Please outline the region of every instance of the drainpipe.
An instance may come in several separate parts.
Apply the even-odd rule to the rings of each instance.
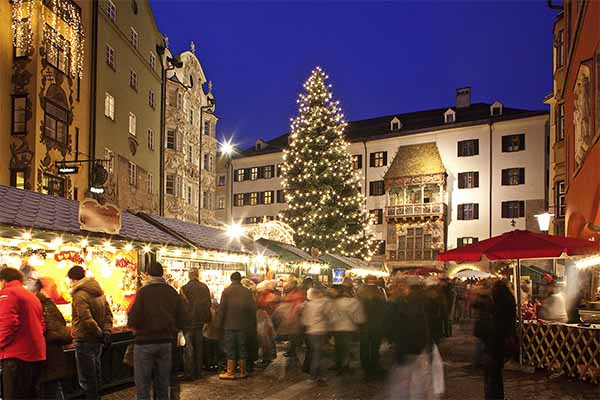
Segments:
[[[161,61],[161,99],[160,122],[159,145],[160,168],[159,177],[159,215],[164,217],[164,211],[165,207],[164,203],[165,191],[164,193],[165,177],[165,151],[166,109],[166,93],[167,89],[166,84],[166,73],[165,66]]]
[[[96,103],[97,81],[97,64],[98,56],[97,52],[98,46],[98,0],[93,0],[92,7],[92,33],[91,37],[92,43],[92,57],[90,57],[91,65],[91,74],[90,103],[90,117],[89,140],[89,157],[91,161],[88,166],[88,186],[86,193],[88,192],[91,185],[91,171],[94,164],[96,143]]]
[[[367,174],[368,170],[367,163],[367,146],[366,141],[363,141],[364,152],[363,159],[364,179],[363,189],[364,191],[365,199],[367,199],[368,195],[368,191],[367,187],[368,179]]]
[[[489,123],[489,214],[489,232],[488,237],[491,238],[492,236],[493,212],[493,139],[492,135],[493,129],[493,123],[491,120]]]

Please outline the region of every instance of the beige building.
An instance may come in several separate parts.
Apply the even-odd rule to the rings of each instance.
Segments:
[[[87,164],[82,164],[75,174],[61,175],[57,162],[88,159],[90,112],[90,42],[83,38],[90,30],[92,15],[91,3],[84,1],[58,0],[51,3],[39,0],[10,2],[2,0],[0,4],[0,56],[2,60],[0,86],[0,106],[5,111],[0,118],[0,123],[3,128],[0,150],[3,154],[0,158],[0,182],[52,195],[74,199],[82,199],[87,189]],[[7,38],[6,27],[11,27],[12,31]],[[11,122],[6,129],[7,115]],[[7,92],[10,97],[7,105]]]
[[[107,160],[103,164],[109,173],[109,179],[105,186],[105,197],[122,208],[158,214],[160,210],[161,132],[161,94],[163,78],[163,69],[158,50],[164,49],[165,41],[156,24],[148,0],[121,1],[101,0],[92,3],[97,6],[97,21],[90,39],[95,49],[95,54],[92,78],[92,97],[96,99],[92,111],[92,123],[91,130],[92,146],[91,150],[97,159]]]
[[[192,42],[191,49],[174,57],[176,68],[167,72],[166,115],[164,150],[164,216],[191,222],[199,222],[205,224],[215,224],[215,181],[216,159],[216,128],[217,118],[214,113],[215,100],[211,92],[212,86],[207,80],[201,65],[195,54],[195,47]],[[204,86],[207,86],[208,92],[205,93]]]

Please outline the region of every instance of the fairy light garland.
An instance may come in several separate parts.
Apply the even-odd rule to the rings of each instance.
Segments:
[[[291,120],[291,130],[289,146],[284,150],[282,172],[288,207],[284,213],[285,221],[296,231],[296,243],[307,252],[314,246],[323,252],[327,252],[365,259],[370,259],[374,251],[372,244],[372,217],[365,205],[365,198],[360,191],[360,177],[354,171],[348,142],[344,139],[344,131],[347,126],[339,102],[332,100],[331,85],[326,83],[328,77],[320,67],[316,67],[304,85],[304,92],[300,94],[298,99],[299,115]]]
[[[51,41],[58,44],[68,55],[70,62],[68,71],[64,71],[72,77],[82,77],[84,58],[84,30],[81,18],[81,11],[78,6],[69,0],[12,0],[12,19],[13,45],[24,53],[30,54],[33,46],[33,20],[44,25],[40,31],[46,41]],[[50,59],[56,58],[56,46],[45,46],[46,51],[51,52],[45,56]]]

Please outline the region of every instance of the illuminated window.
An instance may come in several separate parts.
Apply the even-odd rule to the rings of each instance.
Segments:
[[[257,180],[258,178],[258,167],[252,167],[250,171],[250,180]]]
[[[507,135],[502,137],[502,152],[515,152],[525,150],[525,134],[517,134],[513,135]]]
[[[128,165],[128,181],[129,185],[136,187],[137,185],[137,166],[133,162],[129,162]]]
[[[271,191],[265,191],[267,192],[263,192],[263,204],[264,204],[268,205],[273,203],[273,192]]]
[[[105,116],[111,119],[112,120],[114,120],[115,106],[115,100],[113,96],[108,93],[105,93],[105,100],[104,104],[105,110]]]
[[[44,120],[45,122],[44,136],[60,144],[65,145],[67,144],[68,121],[68,111],[46,99],[45,116]]]
[[[25,170],[19,169],[11,169],[10,174],[10,185],[18,189],[25,189]]]
[[[556,183],[556,198],[557,218],[564,218],[566,214],[566,186],[564,180]]]
[[[460,237],[458,238],[457,239],[457,247],[462,247],[464,246],[473,244],[478,242],[478,238],[476,237]]]
[[[153,191],[154,187],[153,176],[151,173],[148,173],[147,178],[147,193],[152,194],[153,194],[154,190]]]
[[[65,197],[65,189],[64,180],[49,174],[43,174],[42,183],[42,193],[45,194],[60,197]]]
[[[176,148],[176,141],[177,143],[176,136],[176,131],[173,129],[167,129],[166,142],[166,148],[168,149],[175,150]]]
[[[134,136],[136,136],[136,115],[130,112],[129,115],[129,133]]]
[[[234,195],[234,205],[237,207],[244,206],[244,194],[242,193],[238,193]]]
[[[358,169],[362,169],[362,155],[354,155],[352,156],[353,164],[353,169],[357,170]]]
[[[150,127],[147,131],[147,135],[148,149],[152,151],[155,149],[154,138],[154,133],[152,129]]]
[[[397,258],[399,260],[432,260],[436,258],[439,250],[433,248],[433,244],[432,235],[424,232],[423,228],[415,227],[406,228],[406,234],[404,235],[398,236],[398,242],[397,249],[398,247]]]
[[[44,29],[45,53],[46,61],[55,68],[64,73],[68,73],[70,65],[70,43],[47,24]]]
[[[381,152],[375,152],[370,154],[370,167],[382,167],[387,165],[387,153],[388,152],[385,151]]]
[[[217,209],[219,209],[220,210],[225,209],[225,198],[221,196],[217,198]]]
[[[251,205],[253,206],[258,204],[258,192],[253,192],[249,194],[249,205]]]

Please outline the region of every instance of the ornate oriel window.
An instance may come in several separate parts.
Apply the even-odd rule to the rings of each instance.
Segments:
[[[44,29],[44,38],[45,58],[48,63],[60,71],[64,73],[68,74],[70,70],[70,43],[66,39],[50,26],[46,25]]]
[[[397,260],[434,260],[438,253],[438,250],[433,247],[432,234],[425,232],[424,227],[410,227],[406,229],[405,235],[398,235],[398,243]]]

